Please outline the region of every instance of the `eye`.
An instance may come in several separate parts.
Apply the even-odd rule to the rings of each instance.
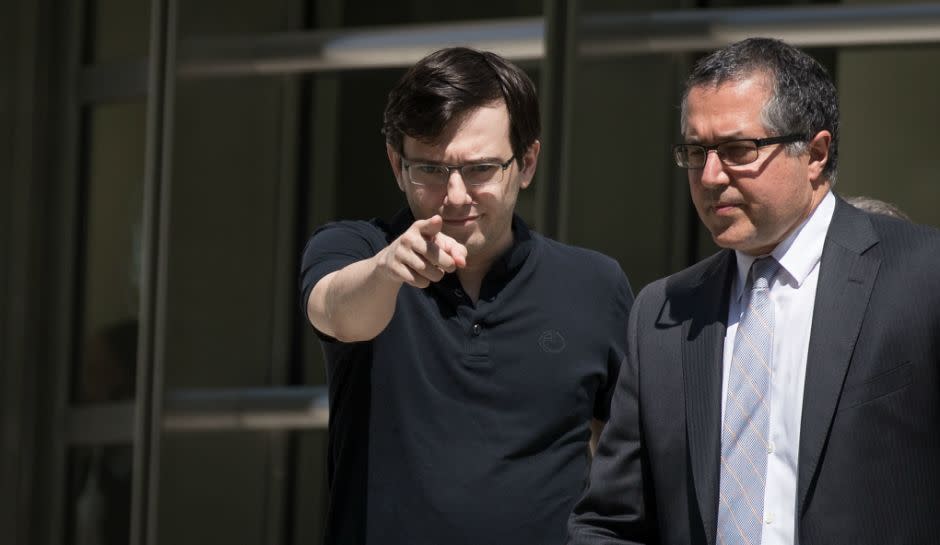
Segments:
[[[477,176],[484,175],[489,175],[493,174],[500,168],[499,165],[491,164],[476,164],[472,165],[467,165],[463,167],[464,171],[468,174]]]
[[[686,146],[682,148],[681,147],[681,151],[686,157],[690,162],[699,162],[704,158],[705,154],[705,149],[700,146]]]
[[[432,176],[441,172],[441,167],[433,165],[413,165],[410,167],[422,174],[426,174]]]
[[[721,146],[721,152],[724,156],[727,159],[734,162],[750,162],[751,154],[756,151],[756,149],[751,142],[731,142]]]

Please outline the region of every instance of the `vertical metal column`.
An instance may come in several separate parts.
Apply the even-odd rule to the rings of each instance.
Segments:
[[[541,81],[541,106],[543,122],[542,152],[540,159],[539,178],[536,187],[536,227],[541,233],[561,241],[566,241],[568,234],[568,190],[570,174],[569,144],[572,86],[571,73],[576,54],[578,14],[578,0],[545,0],[545,56]]]
[[[40,181],[43,159],[43,147],[35,145],[43,140],[45,124],[40,123],[47,95],[42,68],[49,56],[36,34],[44,21],[41,16],[42,6],[20,0],[7,6],[0,28],[3,53],[2,77],[3,149],[0,154],[0,257],[0,357],[0,502],[0,535],[14,543],[40,542],[31,536],[40,534],[30,523],[37,518],[36,497],[42,495],[34,484],[37,435],[41,436],[36,404],[37,382],[41,376],[35,351],[39,336],[31,325],[39,322],[39,310],[36,306],[37,285],[29,280],[43,270],[35,248],[41,244],[41,223],[37,220],[36,203],[43,193]]]
[[[137,392],[135,420],[131,526],[131,545],[153,545],[157,544],[160,450],[165,350],[165,327],[168,261],[173,118],[175,89],[175,61],[177,18],[177,0],[152,0],[148,76],[147,130],[145,159],[142,252],[139,341],[137,356]]]
[[[296,311],[296,288],[297,252],[296,229],[298,211],[297,202],[299,194],[300,149],[298,144],[301,122],[300,116],[302,95],[299,76],[283,76],[277,79],[281,82],[280,105],[278,113],[280,128],[280,152],[278,168],[278,188],[276,242],[273,256],[275,295],[271,303],[273,308],[271,356],[267,382],[274,388],[288,385],[291,379],[290,366],[292,351],[292,334]],[[263,542],[272,545],[287,544],[293,533],[292,500],[295,472],[293,465],[296,439],[289,430],[272,430],[266,434],[269,442],[266,457],[266,493]],[[293,0],[287,6],[286,22],[288,31],[296,31],[304,29],[305,1]]]
[[[56,187],[58,204],[51,215],[57,218],[51,227],[52,239],[58,248],[48,259],[56,272],[51,307],[43,305],[42,309],[55,309],[43,320],[44,330],[52,334],[44,337],[47,353],[42,356],[48,375],[48,382],[39,384],[50,388],[48,395],[49,403],[41,409],[38,421],[48,426],[42,447],[48,451],[37,455],[36,465],[45,474],[37,479],[37,490],[46,495],[44,507],[34,510],[34,515],[47,508],[46,513],[33,521],[38,543],[56,545],[65,542],[68,517],[66,511],[68,489],[68,453],[66,421],[69,408],[71,387],[78,348],[77,338],[79,275],[74,273],[79,263],[81,233],[80,229],[84,171],[82,152],[84,125],[82,107],[76,83],[81,69],[88,41],[86,26],[87,0],[64,2],[57,25],[63,30],[55,44],[56,56],[61,59],[53,87],[63,90],[55,99],[54,128],[60,134],[55,144],[58,148],[56,165],[50,174]]]

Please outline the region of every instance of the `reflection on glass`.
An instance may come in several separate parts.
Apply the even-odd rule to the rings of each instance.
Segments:
[[[130,536],[130,514],[133,448],[128,445],[72,448],[68,456],[69,478],[67,544],[72,545],[122,545],[127,544]]]
[[[145,109],[143,103],[98,106],[88,112],[87,119],[88,138],[85,176],[83,278],[84,284],[80,301],[81,319],[80,356],[74,376],[72,392],[73,403],[100,403],[133,399],[137,338],[136,318],[138,307],[141,258],[142,184],[143,177]]]
[[[181,81],[177,89],[174,124],[173,175],[170,209],[167,296],[165,384],[167,388],[250,387],[270,385],[273,370],[284,363],[280,360],[272,362],[272,347],[279,347],[275,335],[276,313],[293,311],[296,307],[284,308],[279,300],[278,282],[294,282],[294,267],[287,278],[277,277],[282,261],[295,256],[280,254],[279,237],[287,236],[278,219],[291,210],[281,199],[282,183],[295,183],[283,174],[293,168],[286,158],[284,101],[291,81],[272,78],[246,78],[242,79]]]
[[[133,399],[135,391],[135,374],[138,324],[136,320],[129,319],[100,328],[89,337],[84,347],[82,371],[80,381],[78,398],[80,402],[101,403]]]
[[[85,62],[92,64],[113,61],[124,61],[144,57],[148,54],[150,0],[96,0],[85,4],[89,11],[88,20],[90,24],[91,36]]]

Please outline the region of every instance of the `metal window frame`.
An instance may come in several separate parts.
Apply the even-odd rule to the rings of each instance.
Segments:
[[[766,35],[777,37],[799,46],[865,46],[940,42],[940,5],[911,4],[871,6],[795,6],[755,8],[687,9],[638,13],[607,13],[578,16],[577,33],[581,40],[577,52],[583,57],[688,52],[709,50],[749,36]],[[289,74],[409,66],[431,51],[451,45],[467,45],[496,51],[516,62],[538,62],[546,58],[546,25],[542,17],[453,23],[273,34],[259,36],[189,39],[180,45],[179,74],[183,78],[199,77]]]
[[[325,428],[328,415],[325,390],[301,388],[256,389],[232,391],[164,392],[163,383],[169,214],[172,164],[171,152],[175,86],[177,78],[196,78],[297,75],[408,66],[437,48],[458,44],[493,50],[520,64],[543,64],[543,89],[551,106],[545,125],[558,155],[549,171],[563,174],[554,181],[539,182],[538,211],[546,234],[565,238],[564,196],[567,164],[563,136],[571,115],[563,108],[569,89],[565,69],[580,58],[692,52],[712,49],[749,35],[771,35],[801,46],[871,46],[940,43],[940,5],[871,6],[824,6],[694,10],[578,15],[577,3],[546,0],[546,17],[324,31],[292,32],[253,36],[177,40],[177,0],[152,0],[150,54],[149,58],[81,67],[75,52],[69,63],[77,86],[66,110],[66,126],[78,129],[77,111],[84,105],[144,98],[148,100],[140,338],[138,349],[138,398],[135,403],[59,410],[67,413],[67,443],[80,445],[114,442],[134,442],[134,464],[131,544],[156,544],[160,433],[228,429],[264,431]],[[272,366],[282,357],[289,325],[281,323],[272,348]],[[52,457],[60,462],[52,481],[63,481],[65,456],[63,447]],[[76,165],[78,152],[73,135],[64,164]],[[57,361],[69,362],[69,342],[58,343]],[[291,192],[284,190],[279,205],[286,212],[291,211]],[[66,400],[68,373],[64,373],[58,397]],[[53,510],[52,527],[61,528],[61,508]],[[74,234],[66,233],[66,247],[75,248]],[[290,213],[286,213],[281,228],[290,230]],[[284,126],[284,135],[297,133],[297,126]],[[273,526],[268,533],[271,541],[282,529]],[[285,246],[277,249],[282,257],[291,250]],[[298,151],[285,149],[285,160]],[[80,22],[71,31],[81,36]],[[71,319],[71,309],[58,322]],[[70,331],[60,323],[57,332]],[[293,178],[285,171],[282,182]]]
[[[747,36],[762,35],[774,36],[804,47],[849,46],[874,46],[940,43],[940,5],[913,4],[909,5],[816,6],[795,6],[754,8],[686,9],[640,13],[604,13],[580,17],[577,31],[582,40],[577,51],[582,57],[694,52],[712,49]],[[496,51],[519,63],[538,63],[546,58],[547,25],[541,16],[458,23],[406,25],[325,31],[292,32],[245,36],[189,38],[180,42],[177,67],[179,78],[281,75],[410,66],[428,52],[457,43]],[[146,60],[141,59],[84,68],[80,77],[81,97],[90,102],[146,95]]]
[[[172,137],[176,56],[177,0],[151,0],[151,6],[147,101],[146,142],[145,158],[140,311],[137,364],[137,394],[133,434],[134,439],[130,544],[139,545],[157,545],[157,515],[159,492],[160,434],[163,409],[163,382],[165,362],[165,328],[168,258],[168,240],[172,162]]]

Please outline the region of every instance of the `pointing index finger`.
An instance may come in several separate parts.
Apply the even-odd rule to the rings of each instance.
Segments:
[[[438,246],[443,251],[450,255],[454,262],[456,268],[462,268],[466,267],[467,250],[465,246],[454,239],[442,233],[438,233],[433,240],[434,244]]]
[[[443,225],[443,220],[440,215],[435,215],[425,220],[418,220],[414,225],[418,228],[418,232],[426,239],[431,240],[440,232]]]

